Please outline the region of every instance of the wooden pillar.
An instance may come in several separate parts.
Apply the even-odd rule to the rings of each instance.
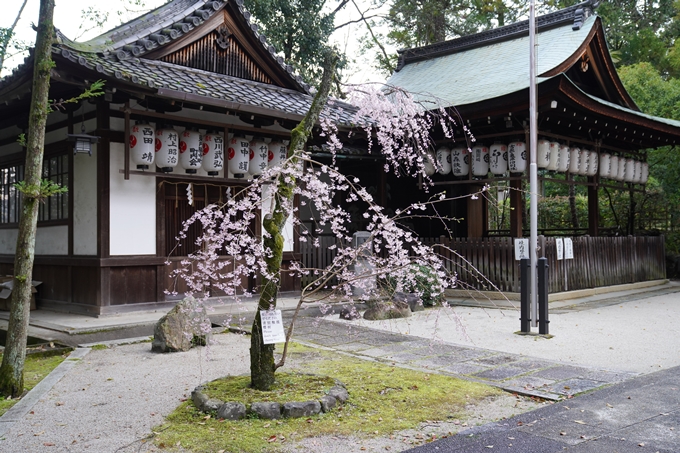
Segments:
[[[467,198],[467,225],[468,229],[467,233],[467,237],[472,238],[486,237],[488,229],[488,209],[486,196],[480,195],[472,195]],[[483,187],[482,185],[470,185],[469,194],[475,194],[480,192]]]
[[[522,201],[523,197],[522,188],[522,180],[510,180],[510,203],[511,207],[510,216],[510,236],[515,238],[522,237],[522,217],[523,205]]]
[[[593,237],[599,236],[599,218],[598,185],[588,185],[588,234]],[[592,183],[596,181],[597,176],[595,177],[589,177],[588,181]]]

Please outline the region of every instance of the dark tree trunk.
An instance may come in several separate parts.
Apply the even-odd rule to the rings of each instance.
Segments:
[[[266,259],[268,273],[275,278],[270,279],[263,275],[257,314],[253,323],[252,329],[250,355],[251,361],[251,386],[258,390],[266,391],[271,389],[275,381],[274,344],[264,344],[261,326],[260,310],[268,310],[276,307],[278,293],[280,286],[280,272],[282,260],[284,241],[282,233],[286,220],[291,213],[285,206],[290,206],[293,198],[296,181],[292,180],[287,182],[280,178],[273,195],[276,201],[271,215],[264,218],[263,227],[269,234],[263,241],[265,249],[273,251]],[[321,84],[309,110],[303,120],[291,132],[291,140],[288,153],[289,159],[295,151],[302,150],[327,101],[337,61],[337,57],[333,54],[327,57]]]
[[[0,393],[16,397],[22,395],[24,383],[23,376],[26,349],[27,332],[29,321],[36,229],[40,199],[40,188],[42,171],[45,127],[49,110],[48,97],[51,69],[53,65],[51,57],[51,47],[54,33],[53,20],[54,0],[41,0],[37,36],[34,54],[34,69],[25,168],[25,185],[22,191],[22,204],[14,267],[14,288],[12,292],[7,340],[0,370]]]

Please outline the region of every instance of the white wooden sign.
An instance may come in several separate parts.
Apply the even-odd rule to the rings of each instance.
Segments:
[[[564,258],[567,259],[572,259],[574,258],[573,249],[573,242],[571,238],[564,238]]]
[[[564,242],[562,238],[556,238],[556,242],[557,260],[563,260],[564,258]]]
[[[260,313],[261,318],[263,339],[263,344],[272,344],[285,342],[285,334],[283,326],[281,310],[261,310]]]
[[[514,240],[515,250],[515,260],[528,259],[530,258],[529,253],[529,239],[518,238]]]

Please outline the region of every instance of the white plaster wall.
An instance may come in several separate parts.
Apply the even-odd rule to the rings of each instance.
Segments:
[[[68,225],[60,225],[60,226],[38,227],[36,236],[35,253],[37,255],[68,255]]]
[[[58,225],[60,226],[38,227],[36,235],[35,255],[68,255],[68,225]],[[14,255],[18,233],[18,229],[2,229],[0,232],[0,254],[7,254]]]
[[[18,232],[17,229],[0,229],[0,254],[8,254],[13,255],[15,251]]]
[[[74,155],[73,195],[73,233],[74,237],[73,250],[74,255],[97,255],[97,164],[98,154],[95,143],[92,156],[85,154]]]
[[[111,143],[110,150],[110,255],[156,255],[156,178],[152,176],[131,175],[129,180],[124,180],[124,175],[118,172],[124,168],[124,145],[120,143]]]

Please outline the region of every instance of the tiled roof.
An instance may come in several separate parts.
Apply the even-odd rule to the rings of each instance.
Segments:
[[[114,79],[157,90],[158,95],[174,99],[190,99],[194,102],[204,102],[209,104],[223,106],[229,109],[264,114],[295,118],[305,115],[313,99],[310,94],[271,85],[195,69],[156,60],[149,60],[141,58],[132,58],[121,61],[101,57],[96,54],[64,49],[54,49],[63,57],[86,68],[100,73],[103,78]],[[333,106],[327,108],[327,115],[332,108],[332,116],[343,124],[350,124],[355,107],[334,99]]]
[[[516,38],[523,35],[528,35],[529,27],[529,21],[525,20],[501,27],[488,30],[478,33],[421,47],[403,50],[399,50],[399,59],[397,71],[401,70],[405,65],[425,59],[435,58],[475,47],[486,46],[506,40]],[[571,26],[574,31],[582,27],[585,20],[594,14],[594,9],[599,5],[599,0],[587,0],[583,2],[536,18],[536,26],[539,32],[553,27],[567,25]]]
[[[529,34],[522,34],[511,39],[503,40],[479,47],[474,47],[408,63],[399,71],[394,73],[387,83],[410,91],[420,100],[446,106],[461,106],[501,96],[528,88],[529,84]],[[584,42],[596,24],[597,16],[590,16],[575,30],[571,22],[541,31],[536,35],[537,51],[537,74],[542,74],[558,66],[574,54]]]
[[[251,15],[243,5],[243,0],[173,0],[156,9],[85,42],[76,42],[69,39],[57,30],[57,47],[67,49],[84,58],[92,55],[104,60],[114,62],[133,61],[158,48],[180,38],[200,25],[226,6],[228,2],[232,1],[247,27],[249,27],[255,38],[271,56],[271,62],[281,66],[286,72],[294,85],[309,93],[310,88],[295,71],[291,65],[287,65],[282,57],[278,56],[276,48],[267,42],[266,36],[258,32],[258,27],[250,21]],[[11,74],[0,80],[0,91],[22,75],[32,64],[29,56],[23,64],[17,67]]]

